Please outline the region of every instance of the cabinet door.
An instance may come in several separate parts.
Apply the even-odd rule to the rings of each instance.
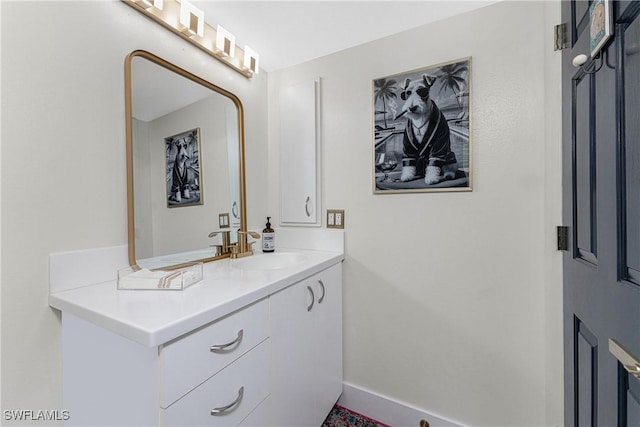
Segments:
[[[292,286],[270,297],[272,354],[272,394],[275,426],[317,426],[321,425],[342,392],[342,304],[341,265],[339,264]]]
[[[307,282],[301,282],[270,296],[270,310],[272,353],[271,361],[272,365],[271,375],[272,379],[271,397],[273,406],[273,421],[275,426],[310,426],[310,416],[313,412],[314,398],[313,371],[315,367],[309,363],[313,357],[313,345],[315,338],[312,332],[312,319],[307,309],[312,305],[311,293],[307,287]]]
[[[316,406],[315,410],[317,422],[313,425],[321,425],[342,393],[343,382],[342,315],[342,294],[341,263],[328,269],[311,279],[316,295],[316,303],[312,311],[316,338],[314,356],[315,376],[314,381],[316,394]]]
[[[318,81],[314,80],[283,88],[279,96],[280,114],[280,172],[281,223],[300,225],[320,224],[319,167],[318,106]]]

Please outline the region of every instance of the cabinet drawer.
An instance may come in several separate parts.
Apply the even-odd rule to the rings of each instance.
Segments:
[[[267,340],[235,361],[217,374],[165,409],[160,409],[161,425],[166,426],[237,426],[245,418],[269,395],[269,367],[268,363],[269,347],[269,340]],[[218,415],[212,415],[212,410],[218,410]]]
[[[160,348],[160,364],[162,383],[160,394],[160,407],[166,408],[182,396],[234,361],[268,337],[268,300],[262,300],[198,330],[165,345]]]

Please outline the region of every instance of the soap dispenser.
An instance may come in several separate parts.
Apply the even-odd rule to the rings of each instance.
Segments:
[[[275,231],[271,227],[270,218],[272,217],[267,217],[267,221],[266,226],[263,230],[262,237],[262,252],[275,252]]]

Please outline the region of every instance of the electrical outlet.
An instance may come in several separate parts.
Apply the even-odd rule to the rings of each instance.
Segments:
[[[344,229],[344,221],[345,217],[344,210],[327,210],[327,228],[335,228]]]

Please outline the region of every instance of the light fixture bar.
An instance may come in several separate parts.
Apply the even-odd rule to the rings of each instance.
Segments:
[[[186,0],[181,0],[180,7],[180,17],[179,21],[181,25],[181,32],[191,37],[196,35],[200,37],[204,37],[204,12],[196,7]]]
[[[258,74],[259,70],[259,57],[258,53],[248,46],[245,46],[244,51],[243,67],[251,71],[255,74]]]
[[[150,18],[215,58],[249,79],[258,73],[258,54],[252,51],[252,56],[256,65],[255,69],[246,65],[247,61],[246,52],[235,44],[235,37],[221,27],[224,33],[222,49],[217,48],[218,31],[205,22],[204,13],[186,0],[179,1],[175,0],[120,0]],[[186,12],[186,21],[182,14]]]
[[[153,7],[157,8],[158,10],[162,10],[163,8],[163,0],[134,0],[134,2],[137,6],[142,8],[146,10],[147,9],[149,9]]]
[[[224,28],[218,24],[216,34],[216,49],[224,55],[233,57],[235,54],[235,36],[228,31]]]

